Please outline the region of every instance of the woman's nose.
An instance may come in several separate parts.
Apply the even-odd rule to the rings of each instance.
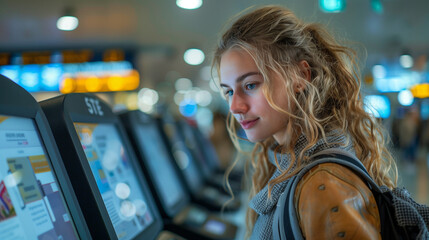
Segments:
[[[230,104],[230,112],[234,114],[243,113],[247,112],[248,110],[248,106],[244,98],[243,98],[238,94],[234,94],[232,97]]]

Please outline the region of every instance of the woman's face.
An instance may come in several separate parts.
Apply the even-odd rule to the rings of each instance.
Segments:
[[[223,54],[220,64],[220,72],[221,86],[224,94],[229,104],[230,111],[246,133],[248,139],[252,142],[257,142],[262,141],[272,136],[279,144],[283,144],[284,137],[288,120],[288,116],[283,113],[277,111],[270,106],[262,90],[265,83],[261,74],[258,69],[254,60],[248,52],[232,49]],[[274,103],[278,106],[287,111],[287,96],[281,78],[272,78],[274,90],[272,93]]]

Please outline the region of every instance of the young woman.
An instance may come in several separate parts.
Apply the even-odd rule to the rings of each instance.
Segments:
[[[295,174],[311,160],[311,156],[327,148],[341,148],[356,156],[361,160],[374,180],[380,185],[385,185],[391,188],[396,185],[396,166],[385,145],[385,137],[377,120],[365,112],[360,91],[360,81],[354,51],[339,44],[319,25],[303,23],[290,10],[277,6],[267,6],[252,11],[240,17],[222,36],[215,52],[214,65],[218,71],[221,88],[230,108],[230,113],[228,126],[231,137],[238,148],[237,124],[241,125],[248,140],[255,143],[252,162],[253,170],[250,205],[247,214],[248,235],[253,239],[272,239],[273,214],[278,200],[289,178]],[[358,239],[380,239],[380,222],[378,209],[371,191],[361,179],[348,169],[337,164],[327,163],[318,166],[305,175],[301,181],[294,196],[296,211],[303,235],[307,239],[331,239],[335,238]]]

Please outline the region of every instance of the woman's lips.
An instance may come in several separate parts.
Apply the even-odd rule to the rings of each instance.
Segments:
[[[240,121],[240,123],[243,129],[249,129],[255,125],[259,119],[260,118],[255,118],[257,119],[249,120]]]

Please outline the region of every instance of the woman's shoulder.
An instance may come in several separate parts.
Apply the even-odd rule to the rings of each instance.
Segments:
[[[298,185],[295,194],[295,206],[302,231],[310,240],[312,235],[322,232],[326,233],[326,239],[331,239],[344,234],[348,235],[353,234],[353,238],[360,239],[370,239],[379,237],[380,227],[380,222],[378,210],[376,202],[372,193],[364,181],[351,170],[344,166],[333,163],[324,163],[315,167],[303,176]]]

